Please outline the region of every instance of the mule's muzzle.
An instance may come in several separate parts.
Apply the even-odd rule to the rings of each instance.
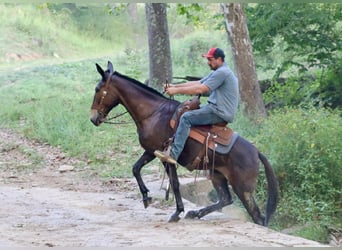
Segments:
[[[90,120],[95,126],[99,126],[104,120],[104,119],[97,110],[93,109],[92,108],[90,116]]]

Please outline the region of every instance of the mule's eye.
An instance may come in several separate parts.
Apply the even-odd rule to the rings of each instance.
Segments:
[[[107,91],[103,91],[103,96],[106,96],[107,95]]]

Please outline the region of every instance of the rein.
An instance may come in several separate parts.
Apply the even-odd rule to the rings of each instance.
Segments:
[[[113,122],[109,121],[112,120],[124,115],[124,114],[128,113],[128,111],[124,111],[126,112],[123,112],[113,117],[107,118],[105,119],[107,120],[103,121],[103,123],[112,124],[117,124],[115,125],[124,124],[129,124],[134,122],[124,122],[126,121],[120,122]],[[149,115],[148,116],[141,119],[137,121],[134,121],[135,123],[140,122],[152,116],[162,108],[162,104],[161,106]]]
[[[132,122],[113,122],[109,121],[112,120],[124,115],[125,114],[129,112],[127,111],[124,112],[119,114],[113,117],[107,118],[106,121],[102,122],[104,123],[111,124],[118,124],[116,125],[121,124],[125,124],[134,123]]]
[[[107,117],[105,121],[102,122],[104,123],[117,125],[124,124],[129,124],[134,122],[130,121],[132,122],[124,122],[126,121],[120,122],[113,122],[109,120],[113,120],[128,113],[127,109],[126,111],[112,117],[108,118]],[[161,109],[159,107],[158,109],[153,112],[153,113],[137,122],[139,122],[148,118],[152,116],[158,111]],[[166,81],[166,89],[169,85],[168,81]],[[170,95],[169,100],[173,100],[174,99],[173,95],[172,98]],[[112,75],[112,73],[109,78],[110,79]],[[103,100],[104,96],[103,96],[101,101]],[[162,93],[165,93],[165,89],[164,92]]]

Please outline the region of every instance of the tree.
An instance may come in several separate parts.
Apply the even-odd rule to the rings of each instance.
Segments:
[[[168,26],[167,17],[166,4],[160,3],[146,3],[145,6],[146,16],[148,31],[149,59],[149,85],[156,87],[161,87],[167,80],[170,84],[172,80],[172,71],[171,54],[169,38]]]
[[[244,104],[244,111],[250,118],[255,119],[259,117],[265,117],[266,113],[257,76],[254,60],[253,51],[250,39],[245,15],[241,4],[235,3],[228,3],[224,4],[221,4],[224,14],[227,34],[232,48],[232,52],[234,59],[235,68],[239,82],[241,100]]]
[[[330,68],[334,66],[339,59],[339,53],[336,51],[341,51],[342,43],[341,31],[338,27],[342,20],[342,4],[302,3],[274,3],[270,4],[259,4],[247,5],[246,11],[248,18],[248,25],[253,43],[253,47],[255,51],[264,57],[271,55],[276,46],[282,46],[283,53],[278,63],[271,59],[267,66],[272,69],[277,68],[275,78],[278,78],[280,74],[287,71],[291,66],[295,66],[301,71],[306,71],[310,68]]]

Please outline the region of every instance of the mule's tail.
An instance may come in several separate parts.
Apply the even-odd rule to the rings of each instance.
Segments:
[[[259,151],[259,158],[263,164],[264,165],[266,177],[268,185],[268,197],[266,207],[265,223],[264,221],[265,226],[267,226],[271,215],[275,212],[277,205],[279,193],[278,195],[278,185],[276,177],[274,172],[269,162],[265,156],[261,153]]]

